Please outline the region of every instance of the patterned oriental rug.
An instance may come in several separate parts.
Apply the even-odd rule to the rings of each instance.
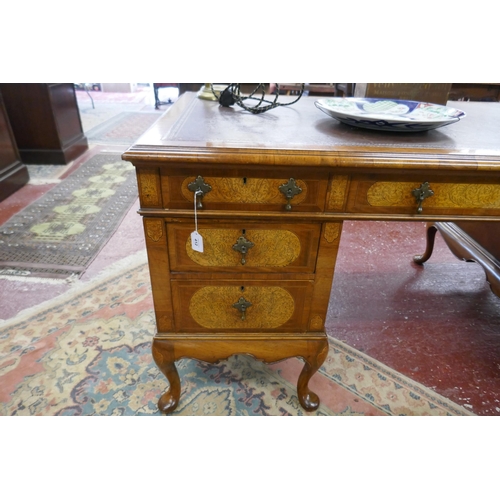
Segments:
[[[63,295],[0,324],[0,415],[161,415],[156,406],[158,399],[169,383],[155,365],[150,350],[155,328],[149,277],[145,252],[140,252],[116,264],[88,283],[79,282]],[[469,411],[331,337],[329,355],[325,363],[310,381],[310,386],[320,397],[322,402],[317,412],[307,413],[299,405],[296,394],[296,381],[304,363],[294,358],[268,366],[245,355],[233,356],[214,365],[186,358],[176,363],[181,377],[182,391],[179,406],[172,415],[275,415],[342,416],[425,415],[436,416],[473,415]]]
[[[89,142],[95,142],[103,144],[109,144],[131,146],[153,123],[159,119],[161,115],[157,113],[139,112],[123,112],[110,118],[103,123],[92,128],[85,134]]]
[[[58,278],[79,277],[85,270],[118,227],[123,218],[138,196],[135,170],[132,164],[124,161],[116,154],[97,154],[85,162],[74,172],[44,195],[7,221],[0,229],[0,275],[31,277]]]

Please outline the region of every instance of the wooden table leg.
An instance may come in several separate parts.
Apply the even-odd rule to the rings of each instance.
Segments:
[[[297,386],[298,398],[301,405],[306,411],[315,411],[319,406],[319,397],[309,389],[308,384],[311,378],[325,361],[328,354],[328,342],[325,338],[324,341],[319,341],[313,347],[311,344],[311,353],[305,360],[305,364],[299,377]]]
[[[166,392],[161,396],[158,402],[158,409],[165,414],[173,412],[177,407],[180,397],[180,388],[181,388],[179,375],[174,362],[175,361],[173,345],[167,342],[159,342],[154,338],[152,349],[153,358],[160,370],[166,377],[170,385]]]
[[[467,261],[475,262],[483,268],[488,282],[493,293],[500,297],[500,268],[498,256],[492,254],[480,244],[468,233],[455,223],[445,222],[438,222],[434,223],[429,223],[427,227],[427,247],[425,253],[421,256],[415,256],[414,261],[418,264],[422,264],[431,256],[435,234],[438,230],[445,242],[452,253],[458,258]],[[476,223],[479,231],[484,231],[487,229],[481,228],[480,223]]]
[[[211,363],[222,361],[232,355],[239,354],[250,355],[266,363],[271,363],[294,357],[300,357],[306,362],[297,382],[297,390],[299,402],[306,411],[314,411],[319,407],[320,401],[318,395],[309,389],[308,385],[311,378],[324,362],[327,356],[329,347],[327,337],[324,332],[307,332],[302,334],[283,335],[255,334],[251,336],[231,335],[177,335],[159,336],[154,338],[152,348],[153,358],[161,371],[168,379],[170,386],[158,401],[158,407],[161,412],[167,414],[173,412],[178,405],[181,391],[179,375],[175,365],[175,361],[184,358],[190,358]]]
[[[431,257],[434,247],[435,237],[437,230],[436,226],[432,223],[428,223],[426,229],[426,233],[427,239],[426,244],[426,248],[423,254],[414,256],[413,261],[417,264],[421,265],[427,261]]]

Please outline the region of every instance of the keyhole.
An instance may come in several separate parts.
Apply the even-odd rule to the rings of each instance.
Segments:
[[[246,229],[242,229],[242,234],[245,235],[246,233]]]
[[[243,184],[246,185],[247,183],[247,179],[245,176],[243,179]]]
[[[245,288],[244,286],[241,286],[240,289],[241,292],[244,292]]]

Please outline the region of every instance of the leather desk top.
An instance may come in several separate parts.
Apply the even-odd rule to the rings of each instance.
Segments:
[[[199,163],[268,164],[302,165],[328,167],[411,169],[420,168],[446,170],[450,169],[500,171],[500,103],[484,102],[453,102],[448,104],[466,112],[467,116],[456,123],[426,132],[404,133],[366,130],[345,125],[329,117],[314,106],[317,97],[304,97],[290,106],[280,107],[256,116],[236,106],[225,108],[216,102],[198,99],[195,93],[184,93],[174,106],[136,142],[123,156],[127,160],[195,161]]]

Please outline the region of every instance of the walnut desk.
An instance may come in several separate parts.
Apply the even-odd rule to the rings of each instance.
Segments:
[[[343,221],[352,219],[410,221],[500,221],[500,103],[460,102],[467,116],[458,123],[428,132],[411,133],[383,132],[351,128],[328,117],[314,106],[314,97],[304,97],[295,104],[254,116],[238,107],[225,108],[212,101],[198,100],[195,93],[187,93],[122,156],[136,166],[140,201],[140,214],[143,218],[157,328],[152,347],[154,360],[171,385],[159,399],[158,408],[167,414],[176,408],[182,391],[175,361],[185,356],[213,363],[236,353],[247,353],[267,363],[300,356],[305,363],[297,384],[299,402],[307,411],[316,409],[320,399],[307,387],[310,379],[326,359],[328,349],[325,322]],[[203,240],[203,253],[191,236],[196,227]]]

